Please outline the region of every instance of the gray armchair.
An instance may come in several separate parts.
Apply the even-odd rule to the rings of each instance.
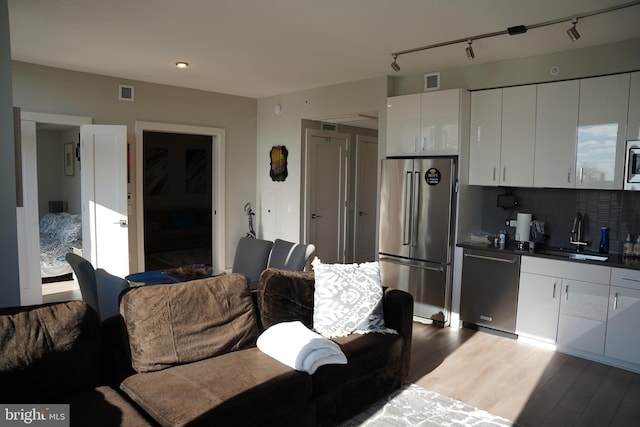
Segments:
[[[232,269],[232,273],[239,273],[245,275],[251,289],[256,289],[259,281],[260,274],[266,269],[273,242],[256,238],[242,237],[239,241],[234,258]]]
[[[275,239],[267,266],[270,268],[276,268],[284,270],[299,271],[303,271],[305,268],[309,260],[315,251],[315,246],[312,244],[303,244],[291,242],[279,239]]]

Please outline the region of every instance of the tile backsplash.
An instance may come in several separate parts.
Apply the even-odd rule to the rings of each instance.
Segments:
[[[513,239],[515,228],[505,226],[506,219],[515,219],[518,212],[532,213],[534,219],[546,222],[547,246],[572,247],[569,243],[571,223],[576,213],[580,212],[584,218],[585,238],[588,242],[587,250],[597,251],[600,239],[600,229],[604,226],[609,227],[610,243],[610,253],[617,254],[622,252],[622,247],[628,233],[632,235],[634,242],[640,233],[640,192],[628,191],[514,188],[508,189],[491,187],[483,187],[482,231],[495,232],[506,229],[509,240]],[[516,208],[507,210],[497,207],[497,195],[506,193],[515,195],[519,203]]]

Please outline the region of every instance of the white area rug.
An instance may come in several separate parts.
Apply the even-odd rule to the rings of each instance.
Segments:
[[[489,413],[466,404],[410,383],[399,390],[346,422],[342,423],[339,427],[365,426],[399,427],[404,426],[435,427],[452,426],[475,426],[479,427],[500,426],[515,426],[516,424],[506,419]]]

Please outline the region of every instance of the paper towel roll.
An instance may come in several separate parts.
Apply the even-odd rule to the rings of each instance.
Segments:
[[[530,227],[532,216],[532,214],[524,213],[517,213],[517,220],[515,237],[515,241],[523,242],[530,240]]]

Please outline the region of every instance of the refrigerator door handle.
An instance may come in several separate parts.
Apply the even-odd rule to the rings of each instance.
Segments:
[[[420,216],[420,182],[421,172],[415,171],[414,173],[412,201],[413,206],[412,215],[412,227],[411,236],[412,234],[411,245],[413,247],[418,247],[418,228]]]
[[[411,242],[411,237],[412,213],[413,209],[412,202],[413,184],[411,174],[409,171],[405,173],[404,198],[403,210],[402,231],[402,246],[409,245]]]
[[[381,256],[379,260],[381,262],[386,262],[405,266],[409,266],[417,268],[439,272],[445,272],[445,266],[442,264],[437,264],[433,266],[422,263],[412,263],[411,261],[403,260],[399,260],[392,258]]]

